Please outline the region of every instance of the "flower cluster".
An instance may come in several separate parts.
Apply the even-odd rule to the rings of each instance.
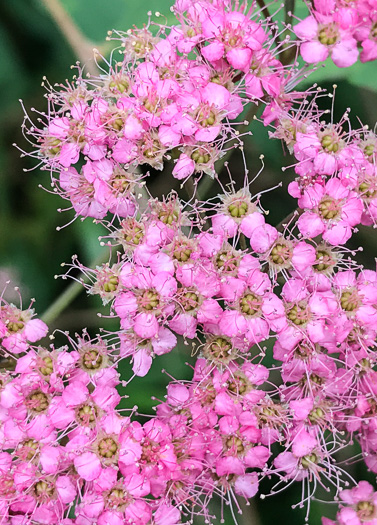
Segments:
[[[377,356],[377,272],[359,265],[345,245],[359,225],[374,226],[377,216],[376,134],[365,129],[351,130],[346,114],[340,123],[327,123],[315,100],[323,91],[290,92],[302,73],[292,61],[299,47],[306,62],[315,63],[331,55],[337,66],[349,66],[358,59],[357,40],[362,44],[361,61],[373,59],[374,26],[372,2],[336,3],[316,1],[312,15],[295,26],[295,33],[305,43],[282,41],[275,21],[254,6],[222,0],[177,0],[174,9],[177,25],[150,23],[142,29],[113,33],[111,37],[121,42],[122,61],[111,60],[104,75],[84,79],[80,68],[78,78],[57,90],[47,85],[48,113],[40,115],[38,127],[26,116],[25,136],[34,141],[34,155],[51,174],[54,190],[70,202],[76,216],[95,218],[107,231],[100,241],[111,252],[108,262],[88,269],[74,255],[65,275],[77,280],[93,295],[99,295],[119,329],[91,338],[86,332],[59,348],[42,346],[48,326],[33,317],[32,309],[23,310],[0,299],[0,333],[2,353],[15,361],[14,370],[0,374],[0,508],[2,522],[11,525],[56,524],[69,525],[172,525],[191,522],[199,515],[211,524],[210,502],[214,496],[241,512],[236,495],[249,499],[259,493],[264,476],[277,480],[268,496],[278,492],[284,484],[302,481],[302,504],[309,502],[318,485],[334,488],[345,503],[337,516],[338,524],[375,523],[374,491],[366,481],[345,491],[349,481],[337,460],[337,453],[357,441],[368,469],[377,473]],[[277,227],[267,222],[261,194],[253,195],[245,162],[244,184],[222,183],[218,161],[237,147],[243,153],[242,133],[237,130],[243,109],[255,112],[262,105],[261,121],[273,127],[269,138],[281,139],[293,156],[296,178],[288,187],[299,208]],[[134,376],[147,376],[154,358],[180,347],[190,346],[195,357],[192,381],[171,380],[165,401],[158,402],[155,415],[141,417],[136,406],[125,414],[121,407],[121,360],[131,361]],[[143,168],[165,170],[184,183],[189,195],[186,202],[177,190],[154,198],[146,187],[147,174]],[[221,191],[208,201],[201,193],[203,173],[219,184]]]
[[[348,3],[341,0],[314,0],[314,6],[309,16],[295,25],[294,32],[302,42],[300,49],[301,56],[308,63],[313,64],[324,61],[330,56],[337,67],[348,67],[354,64],[359,58],[359,48],[361,46],[360,61],[365,62],[377,59],[377,29],[376,4],[375,0],[356,0]]]
[[[363,523],[367,525],[372,525],[376,522],[377,516],[377,506],[376,492],[374,492],[372,485],[365,481],[361,481],[352,490],[344,490],[340,492],[340,498],[342,501],[342,506],[337,515],[337,520],[335,521],[325,518],[322,521],[323,525],[360,525]],[[348,506],[343,506],[345,504]]]

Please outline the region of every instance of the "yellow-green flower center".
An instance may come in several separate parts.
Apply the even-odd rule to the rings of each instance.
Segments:
[[[316,424],[323,418],[325,414],[323,410],[319,407],[318,407],[314,409],[309,413],[308,418],[309,419],[311,423]]]
[[[223,250],[217,254],[215,261],[216,266],[221,272],[231,274],[235,274],[239,266],[239,260],[235,254],[230,250]]]
[[[150,290],[145,290],[138,298],[138,304],[140,309],[144,311],[149,312],[158,308],[160,304],[160,298],[158,292],[154,289],[148,289]]]
[[[27,396],[25,403],[28,409],[37,414],[42,412],[46,410],[49,405],[49,398],[45,393],[40,390],[37,390]]]
[[[129,79],[126,77],[122,77],[120,78],[114,78],[111,82],[110,80],[109,87],[110,91],[117,93],[116,92],[123,94],[123,93],[128,91],[129,87]]]
[[[18,321],[10,321],[7,323],[6,324],[7,330],[11,333],[16,333],[20,331],[24,328],[24,322],[20,320],[16,320]]]
[[[262,302],[262,298],[257,295],[249,291],[242,296],[239,302],[239,305],[241,312],[248,316],[255,316],[260,313]]]
[[[111,437],[105,437],[107,438],[102,438],[98,443],[98,454],[102,457],[106,459],[112,459],[117,453],[118,449],[118,445],[116,441]]]
[[[322,138],[321,142],[322,148],[328,152],[332,152],[336,153],[339,149],[339,139],[337,135],[331,134],[325,134]]]
[[[293,324],[297,326],[301,326],[307,323],[310,317],[310,313],[306,305],[302,305],[296,304],[289,308],[287,313],[287,317]]]
[[[220,364],[227,364],[238,356],[230,340],[224,337],[213,337],[209,342],[204,345],[203,352],[204,356],[211,361]]]
[[[90,426],[96,422],[98,415],[98,411],[96,407],[92,405],[88,404],[83,404],[85,405],[82,405],[76,409],[76,419],[79,424],[83,426]]]
[[[103,363],[103,356],[98,351],[94,349],[90,349],[85,352],[82,357],[82,364],[85,369],[90,370],[96,370],[100,369]]]
[[[182,240],[181,242],[177,241],[174,248],[173,255],[174,259],[175,259],[180,262],[187,262],[190,258],[193,251],[193,249],[189,242]]]
[[[197,293],[192,291],[188,291],[180,295],[179,300],[180,303],[183,309],[187,312],[191,312],[195,310],[199,305],[199,297]]]
[[[323,219],[328,220],[332,220],[337,218],[340,216],[341,208],[340,204],[337,200],[327,196],[321,200],[318,207],[319,213]]]
[[[301,464],[304,469],[310,469],[314,465],[318,464],[319,460],[318,454],[312,453],[301,458]]]
[[[231,435],[224,438],[224,445],[225,451],[232,451],[230,452],[235,453],[238,455],[242,455],[245,451],[245,447],[243,443],[242,439],[237,436],[233,435]]]
[[[329,24],[324,26],[320,27],[318,34],[318,40],[319,40],[321,44],[328,46],[334,45],[338,40],[339,38],[339,32],[337,27],[336,24]]]
[[[41,375],[47,376],[51,375],[53,372],[53,361],[50,356],[46,356],[42,358],[40,358],[38,365],[39,371],[43,374]]]
[[[239,218],[243,217],[248,213],[249,207],[247,202],[243,201],[235,201],[228,206],[228,211],[230,215],[234,218]]]
[[[194,160],[195,163],[199,165],[206,164],[210,161],[210,154],[204,150],[200,148],[195,150],[194,150],[191,155],[191,159]]]
[[[314,270],[318,272],[325,272],[330,269],[334,266],[336,262],[332,256],[330,250],[326,250],[322,248],[318,248],[316,251],[316,262],[313,266]]]
[[[33,488],[32,493],[36,500],[41,504],[49,502],[55,495],[55,488],[53,484],[49,481],[45,480],[41,480],[34,484]]]
[[[342,292],[340,300],[341,308],[347,312],[352,312],[356,310],[359,306],[361,301],[359,296],[357,292],[357,290],[349,290]]]
[[[119,487],[114,487],[109,493],[107,497],[107,507],[115,510],[122,511],[132,502],[132,497],[131,499],[129,495],[124,489]]]
[[[361,501],[357,503],[356,508],[357,513],[358,517],[361,522],[366,521],[370,521],[370,519],[375,517],[376,511],[376,509],[373,503],[369,501]]]
[[[251,382],[249,380],[243,372],[238,371],[233,374],[232,378],[227,383],[227,390],[236,395],[243,395],[247,393],[251,390],[252,386]]]
[[[273,264],[281,266],[290,265],[290,260],[292,256],[292,250],[290,245],[284,243],[278,242],[280,243],[275,244],[272,249],[270,253],[270,260]]]

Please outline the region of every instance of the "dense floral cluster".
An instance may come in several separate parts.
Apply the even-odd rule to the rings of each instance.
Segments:
[[[111,318],[119,320],[119,330],[92,338],[85,332],[58,349],[43,342],[48,330],[44,322],[33,317],[33,310],[19,308],[0,299],[0,339],[3,356],[14,361],[14,368],[0,373],[0,523],[12,525],[55,524],[70,525],[171,525],[194,522],[196,515],[213,522],[209,504],[215,495],[233,511],[241,512],[237,497],[250,498],[258,494],[264,476],[277,481],[268,495],[297,480],[303,484],[302,504],[309,503],[318,485],[333,489],[343,502],[335,523],[346,525],[377,522],[377,502],[372,487],[366,481],[346,490],[352,479],[337,462],[337,453],[357,441],[368,469],[377,474],[377,357],[377,272],[360,266],[345,245],[359,225],[374,225],[377,217],[377,135],[365,129],[351,130],[346,115],[341,123],[326,122],[326,112],[319,111],[309,92],[291,92],[303,72],[290,63],[299,48],[306,63],[318,63],[330,54],[337,66],[349,66],[358,59],[357,41],[362,44],[361,61],[375,59],[375,7],[372,2],[315,2],[310,16],[292,28],[303,43],[282,39],[275,21],[256,8],[221,0],[177,0],[174,9],[178,25],[150,24],[111,36],[121,42],[122,61],[109,63],[108,72],[96,78],[80,76],[57,91],[47,85],[48,113],[42,113],[36,126],[27,115],[23,130],[36,149],[32,153],[51,174],[54,190],[71,203],[75,216],[96,218],[108,231],[100,240],[113,253],[108,262],[91,269],[83,266],[75,255],[65,275],[75,278],[79,269],[87,279],[77,278],[91,295],[99,295]],[[263,124],[272,126],[269,138],[280,139],[292,155],[297,178],[288,187],[298,206],[291,218],[276,227],[267,222],[261,195],[252,195],[246,167],[243,187],[237,188],[234,181],[223,187],[215,163],[234,148],[243,148],[242,135],[237,129],[244,107],[255,111],[260,104]],[[123,382],[117,365],[123,360],[131,361],[134,376],[146,376],[155,357],[173,351],[183,340],[197,357],[191,381],[172,380],[153,417],[139,416],[136,406],[126,414],[119,407]],[[142,174],[140,166],[169,171],[189,188],[187,202],[176,192],[154,199],[145,188],[148,173]],[[221,186],[220,194],[207,201],[200,194],[200,178],[210,176]]]
[[[294,28],[295,33],[303,43],[300,48],[301,55],[307,63],[317,63],[325,60],[330,56],[337,67],[349,67],[359,59],[359,47],[361,47],[360,58],[361,63],[377,59],[377,19],[376,12],[377,4],[375,0],[358,0],[347,2],[340,0],[314,0],[310,16],[299,22]]]

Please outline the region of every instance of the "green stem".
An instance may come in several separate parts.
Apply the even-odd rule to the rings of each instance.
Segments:
[[[93,51],[95,44],[88,39],[81,31],[71,16],[69,15],[61,4],[59,0],[41,0],[41,1],[48,12],[58,26],[61,32],[72,49],[74,53],[78,58],[82,64],[86,64],[86,70],[93,75],[98,75],[98,69],[93,59]]]
[[[304,211],[305,210],[298,208],[294,210],[283,219],[279,222],[276,228],[279,232],[283,232],[286,226],[290,223],[292,219],[296,217],[296,220]]]
[[[213,184],[215,179],[208,176],[204,176],[202,181],[199,183],[196,195],[197,195],[198,200],[204,200],[208,194]],[[237,127],[239,134],[246,132],[250,123],[254,118],[259,108],[256,104],[252,104],[247,114],[243,124]],[[223,157],[217,161],[216,161],[215,165],[216,173],[220,173],[224,167],[231,157],[236,148],[230,147]]]
[[[73,281],[64,291],[47,309],[40,317],[45,323],[49,325],[59,317],[59,316],[72,302],[82,291],[84,288],[83,284],[88,282],[89,280],[87,276],[82,273],[77,279],[79,281]],[[107,251],[102,253],[90,264],[89,268],[94,268],[106,261],[109,257],[109,253]]]
[[[241,525],[260,525],[260,521],[256,506],[253,498],[248,503],[247,505],[245,499],[241,497],[236,497],[242,511],[241,517],[239,518]]]
[[[295,7],[295,0],[285,0],[284,4],[285,16],[285,23],[288,24],[286,25],[291,24]]]
[[[247,251],[247,244],[245,236],[242,232],[240,235],[239,243],[240,242],[241,249],[245,251],[246,249]]]

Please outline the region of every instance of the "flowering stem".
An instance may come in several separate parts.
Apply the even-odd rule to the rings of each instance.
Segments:
[[[287,24],[291,24],[295,7],[295,0],[285,0],[284,4],[285,16],[285,23]]]
[[[94,45],[80,30],[72,18],[66,11],[61,4],[59,0],[41,0],[46,9],[57,25],[74,52],[82,64],[86,64],[86,68],[88,72],[94,75],[98,75],[98,70],[93,58],[93,51]]]
[[[257,0],[257,3],[261,9],[261,11],[263,14],[265,18],[271,18],[271,16],[269,12],[268,8],[265,4],[264,0]]]
[[[204,200],[211,188],[215,179],[208,176],[203,178],[203,181],[198,185],[197,196],[198,200]],[[243,134],[247,129],[250,123],[254,118],[258,110],[259,106],[256,104],[252,104],[247,114],[243,124],[237,128],[239,134]],[[216,166],[216,173],[220,173],[224,167],[229,161],[236,148],[230,147],[223,157],[217,161]]]
[[[240,244],[242,250],[247,250],[247,245],[245,235],[242,233],[241,232],[239,240]]]
[[[47,309],[40,317],[46,324],[50,324],[59,317],[59,316],[72,302],[81,292],[84,288],[82,283],[88,282],[88,278],[82,273],[78,278],[69,285],[64,291]],[[104,252],[89,265],[90,268],[94,268],[109,258],[108,252]]]
[[[304,211],[303,209],[297,208],[294,210],[279,222],[276,228],[279,232],[282,232],[285,228],[291,221],[294,218],[298,218]]]
[[[256,506],[253,499],[249,500],[248,505],[243,498],[238,497],[237,500],[239,505],[242,512],[240,519],[242,525],[260,525],[260,522]]]

